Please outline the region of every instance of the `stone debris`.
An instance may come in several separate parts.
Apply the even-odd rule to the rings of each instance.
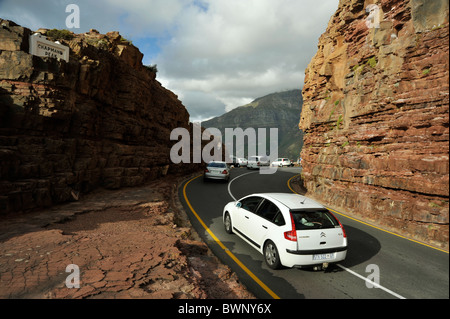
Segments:
[[[177,190],[173,181],[158,181],[146,186],[115,191],[101,190],[82,198],[77,202],[63,205],[33,213],[37,218],[30,220],[27,216],[3,218],[0,230],[0,298],[40,298],[63,299],[96,298],[108,299],[117,298],[123,299],[152,298],[174,299],[227,298],[254,298],[239,281],[230,268],[221,264],[204,243],[194,238],[191,227],[179,204],[174,205]],[[73,264],[78,266],[80,274],[79,288],[67,288],[66,281],[73,272],[66,272],[66,267]]]

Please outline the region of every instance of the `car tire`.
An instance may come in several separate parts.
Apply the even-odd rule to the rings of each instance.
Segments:
[[[230,215],[228,212],[226,212],[224,218],[224,224],[225,230],[228,234],[232,234],[233,233],[232,228],[232,223]]]
[[[271,240],[268,240],[265,245],[264,248],[264,258],[266,263],[270,268],[275,270],[281,268],[281,263],[277,247],[276,246]]]

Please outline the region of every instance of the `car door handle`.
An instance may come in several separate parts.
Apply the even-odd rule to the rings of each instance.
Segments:
[[[268,229],[268,227],[263,225],[261,226],[265,229]]]
[[[249,217],[247,216],[244,217],[247,219],[249,219]]]

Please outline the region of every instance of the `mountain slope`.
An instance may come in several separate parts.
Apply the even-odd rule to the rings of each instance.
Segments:
[[[241,128],[244,130],[248,128],[254,128],[257,134],[259,128],[266,128],[267,140],[270,136],[270,132],[269,128],[278,128],[278,156],[283,157],[287,157],[296,160],[301,150],[303,143],[303,136],[298,127],[302,105],[302,95],[301,90],[290,90],[271,94],[256,99],[247,105],[241,106],[216,118],[203,122],[202,126],[206,128],[216,128],[220,130],[224,138],[225,134],[225,128]],[[244,154],[248,157],[247,148]],[[271,149],[266,146],[267,152]]]

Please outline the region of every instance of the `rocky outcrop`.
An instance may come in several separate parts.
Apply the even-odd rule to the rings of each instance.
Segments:
[[[318,51],[308,67],[303,90],[304,105],[299,126],[306,132],[302,154],[304,182],[309,194],[335,207],[342,208],[415,239],[448,248],[449,218],[449,47],[448,0],[384,0],[380,1],[341,0],[338,9],[330,21],[326,31],[319,40]]]
[[[111,189],[139,185],[171,172],[180,171],[179,167],[172,165],[170,159],[170,131],[180,126],[189,129],[189,114],[175,94],[161,86],[157,80],[155,70],[142,64],[142,53],[116,32],[103,35],[94,30],[84,34],[49,32],[54,30],[38,30],[53,40],[57,40],[70,47],[70,62],[29,55],[29,39],[32,31],[5,20],[0,20],[0,212],[25,211],[75,199],[80,195],[100,187]],[[185,172],[195,166],[182,166]]]

